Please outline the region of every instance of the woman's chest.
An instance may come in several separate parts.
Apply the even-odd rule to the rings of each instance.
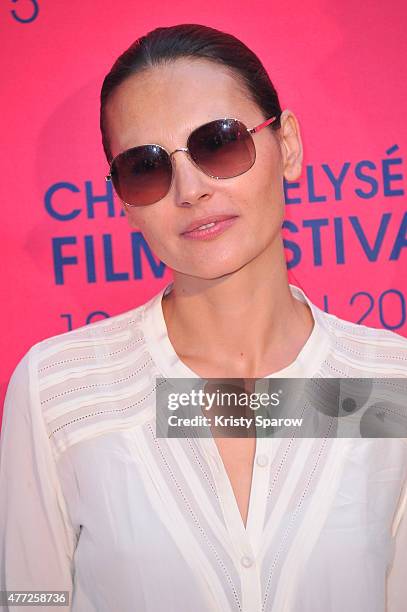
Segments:
[[[130,432],[82,445],[70,458],[71,476],[65,480],[65,492],[71,515],[82,527],[75,558],[80,575],[88,577],[88,583],[98,580],[105,599],[113,581],[131,592],[140,602],[148,585],[157,580],[171,602],[171,589],[182,590],[186,575],[193,591],[179,605],[192,605],[194,591],[207,606],[205,591],[209,579],[218,598],[226,598],[228,609],[237,610],[245,571],[253,571],[253,584],[260,584],[264,599],[270,602],[287,572],[299,578],[305,566],[324,572],[327,581],[332,573],[353,571],[362,579],[364,572],[381,574],[388,561],[391,526],[405,478],[407,461],[404,447],[393,443],[384,446],[372,441],[352,441],[347,445],[325,440],[262,441],[256,450],[250,440],[240,444],[215,445],[214,440],[156,439],[151,428],[140,432]]]
[[[229,482],[243,523],[246,527],[252,486],[253,472],[253,465],[256,452],[256,438],[214,438],[224,471],[225,480]]]

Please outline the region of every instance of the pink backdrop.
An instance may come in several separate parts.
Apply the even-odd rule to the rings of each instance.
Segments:
[[[407,337],[406,292],[407,222],[405,201],[406,99],[406,3],[401,1],[356,3],[346,0],[294,0],[290,3],[253,1],[238,4],[223,0],[158,2],[104,1],[99,2],[34,0],[3,1],[0,18],[3,49],[1,70],[3,109],[1,186],[3,217],[0,228],[7,264],[2,266],[3,282],[1,350],[1,407],[8,379],[21,356],[37,341],[107,315],[113,315],[143,303],[171,279],[171,273],[148,249],[139,232],[129,228],[104,179],[107,168],[99,131],[99,94],[102,80],[115,58],[141,34],[156,27],[190,22],[206,24],[236,34],[260,56],[278,90],[283,108],[291,108],[299,118],[304,146],[304,172],[298,184],[287,185],[286,242],[291,282],[298,282],[317,305],[341,317],[376,327],[387,327]]]

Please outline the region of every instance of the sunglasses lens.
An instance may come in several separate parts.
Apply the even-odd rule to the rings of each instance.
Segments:
[[[256,158],[254,141],[245,125],[239,121],[232,119],[221,119],[206,124],[196,129],[190,136],[188,143],[188,147],[192,158],[202,170],[213,177],[224,178],[231,178],[242,174],[251,168]]]
[[[111,170],[111,177],[116,192],[121,200],[133,206],[142,206],[155,203],[167,194],[171,184],[172,172],[171,160],[165,150],[156,145],[145,145],[126,150],[115,158]]]

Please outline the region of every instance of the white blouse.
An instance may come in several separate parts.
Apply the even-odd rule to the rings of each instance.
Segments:
[[[0,443],[0,589],[32,591],[70,591],[69,607],[14,606],[10,611],[43,609],[87,612],[404,612],[407,608],[407,439],[317,438],[257,438],[247,524],[243,523],[229,480],[213,437],[157,438],[155,430],[155,377],[198,378],[178,357],[169,341],[161,304],[164,288],[141,307],[36,343],[18,363],[7,389]],[[314,329],[293,364],[267,377],[407,377],[407,340],[393,332],[350,323],[320,309],[296,286],[289,285],[293,296],[309,305],[314,318]]]

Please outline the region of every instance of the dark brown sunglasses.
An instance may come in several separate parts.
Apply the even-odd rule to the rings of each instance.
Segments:
[[[148,144],[127,149],[114,157],[110,165],[110,173],[105,177],[106,181],[111,180],[118,196],[126,206],[144,206],[152,204],[164,198],[171,188],[174,172],[172,157],[176,151],[185,151],[193,164],[209,176],[216,179],[224,179],[238,176],[248,171],[253,165],[256,159],[256,150],[252,135],[273,122],[278,117],[274,116],[254,127],[249,129],[240,121],[234,118],[216,119],[193,130],[187,139],[187,147],[175,149],[171,154],[159,144]]]

